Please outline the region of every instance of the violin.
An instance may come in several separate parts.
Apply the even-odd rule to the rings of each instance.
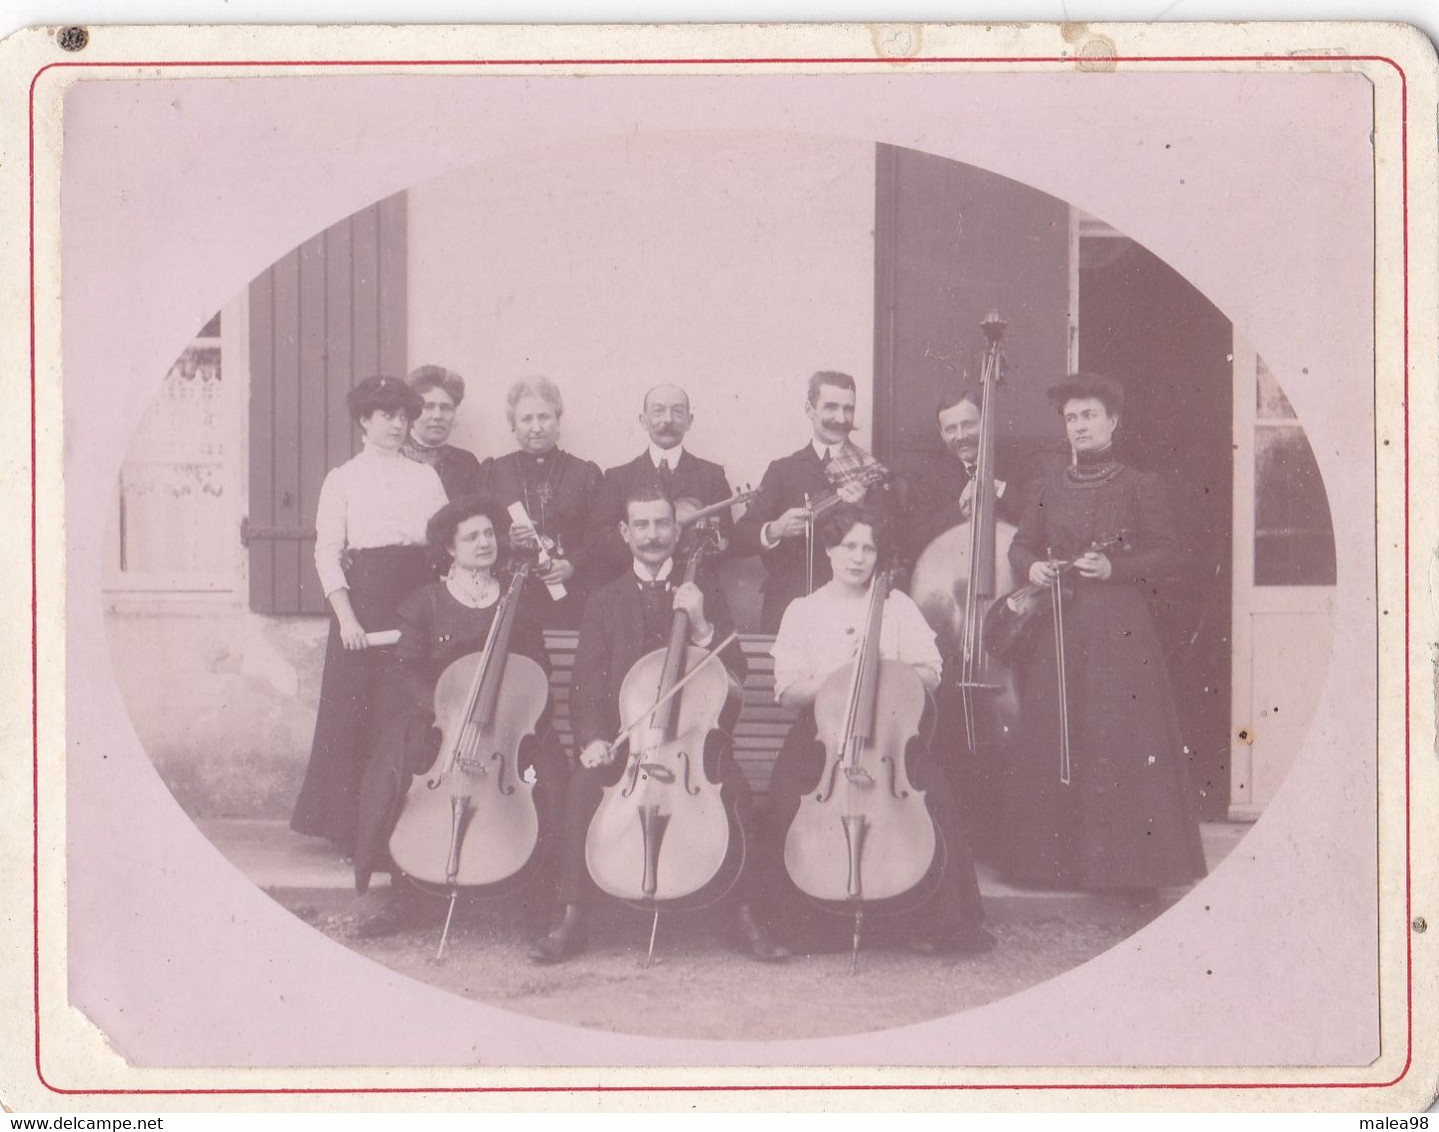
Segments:
[[[1057,586],[1061,592],[1061,600],[1072,595],[1074,583],[1071,571],[1082,554],[1073,558],[1054,562],[1060,576],[1051,584],[1031,583],[1014,589],[992,605],[986,615],[984,630],[984,643],[991,655],[1006,663],[1016,660],[1027,651],[1044,620],[1046,612],[1052,610],[1053,602],[1047,597],[1052,587]],[[1126,542],[1126,534],[1122,533],[1093,541],[1086,552],[1106,550]]]
[[[709,505],[703,505],[699,500],[686,496],[674,500],[677,524],[683,529],[694,528],[713,532],[714,549],[722,551],[726,548],[726,541],[718,533],[718,528],[715,522],[720,516],[728,513],[733,506],[750,502],[762,493],[757,489],[745,488],[735,493],[728,498]]]
[[[866,489],[887,483],[890,474],[888,469],[871,455],[852,444],[846,444],[824,469],[829,488],[807,499],[806,507],[812,521],[845,501],[839,489],[852,484]]]
[[[912,667],[903,661],[881,658],[879,646],[884,603],[890,588],[890,574],[882,573],[872,582],[866,625],[856,661],[833,672],[820,687],[814,707],[818,738],[826,750],[826,765],[817,788],[803,798],[785,838],[784,864],[796,887],[816,900],[839,903],[856,911],[855,950],[857,954],[864,903],[904,895],[917,887],[932,867],[939,842],[923,793],[910,782],[905,765],[906,751],[932,718],[928,693]]]
[[[540,665],[526,656],[510,653],[509,644],[519,600],[530,566],[524,562],[515,572],[497,606],[483,650],[454,660],[440,676],[434,695],[435,716],[443,735],[440,752],[428,773],[412,781],[388,846],[395,865],[416,881],[449,889],[452,897],[458,887],[484,887],[507,879],[521,871],[533,858],[540,834],[532,784],[524,780],[517,767],[522,741],[533,734],[549,699],[548,679]]]
[[[719,784],[708,777],[704,759],[714,740],[731,728],[740,708],[741,689],[722,664],[706,664],[713,654],[689,644],[689,615],[680,609],[675,614],[666,648],[652,651],[636,661],[624,678],[619,694],[621,719],[636,722],[627,729],[629,753],[621,778],[605,790],[586,836],[586,860],[591,877],[602,890],[622,900],[649,905],[693,896],[717,878],[730,856],[732,818],[723,801]],[[684,582],[691,583],[711,542],[698,543],[686,563]]]
[[[987,616],[998,595],[1012,591],[1017,584],[1007,555],[1018,528],[998,518],[995,483],[996,393],[1004,375],[1003,337],[1007,326],[997,311],[990,311],[982,325],[987,341],[981,376],[982,392],[977,456],[972,484],[972,506],[969,518],[939,536],[918,556],[911,576],[910,593],[939,638],[941,649],[953,660],[946,667],[961,695],[966,740],[971,753],[1000,738],[1017,721],[1019,709],[1017,681],[1003,662],[1005,656],[986,646]]]

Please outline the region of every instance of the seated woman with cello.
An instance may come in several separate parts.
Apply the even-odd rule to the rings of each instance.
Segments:
[[[486,724],[486,734],[520,735],[514,782],[505,782],[505,768],[478,768],[462,789],[475,800],[490,780],[517,809],[518,817],[496,821],[496,814],[477,811],[464,832],[467,843],[490,837],[535,838],[539,846],[466,846],[466,852],[518,861],[521,868],[542,856],[568,773],[568,760],[550,725],[547,682],[550,666],[540,628],[523,593],[523,577],[507,585],[501,580],[510,518],[495,497],[481,495],[450,502],[428,524],[428,542],[444,576],[412,594],[399,608],[400,639],[395,649],[394,674],[382,700],[383,716],[361,791],[360,834],[355,863],[357,888],[364,892],[372,871],[388,867],[396,827],[419,817],[405,801],[413,776],[439,771],[442,737],[464,730],[451,716],[468,708],[476,719],[482,710],[460,701],[479,699],[480,682],[457,663],[487,649],[513,669],[516,656],[530,660],[532,692],[528,706],[506,688],[493,709],[501,718]],[[446,797],[435,809],[437,830],[406,834],[406,843],[436,844],[435,882],[440,884],[451,830],[451,807]],[[415,918],[421,904],[405,886],[382,914],[362,925],[362,934],[379,934]],[[515,602],[502,643],[492,642],[495,619],[508,600]],[[514,721],[502,719],[506,711],[522,713]],[[450,884],[466,884],[463,873]]]
[[[892,536],[878,513],[861,505],[844,505],[819,532],[834,573],[829,583],[787,607],[772,649],[776,700],[800,713],[781,750],[771,779],[767,856],[775,875],[789,878],[774,895],[783,902],[777,913],[794,921],[805,894],[836,911],[856,911],[872,900],[876,911],[905,911],[897,920],[907,945],[925,954],[972,954],[991,950],[995,940],[981,925],[983,912],[974,869],[957,808],[945,776],[934,772],[927,741],[934,724],[931,694],[940,681],[942,661],[933,632],[907,595],[887,588],[887,574],[876,570],[893,556]],[[814,803],[836,812],[806,818]],[[887,735],[894,749],[874,751]],[[894,847],[913,847],[909,862]],[[884,671],[891,662],[901,662],[898,673]],[[885,830],[886,820],[903,828]]]

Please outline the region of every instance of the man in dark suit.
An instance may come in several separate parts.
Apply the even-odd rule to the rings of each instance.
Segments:
[[[626,674],[644,654],[665,647],[675,612],[683,609],[689,618],[689,645],[706,649],[729,636],[732,624],[725,600],[713,578],[701,573],[697,581],[686,583],[674,556],[679,534],[672,504],[660,486],[643,484],[628,493],[619,533],[631,552],[631,569],[589,595],[582,619],[571,684],[570,719],[579,768],[567,785],[555,927],[535,944],[530,956],[536,963],[557,963],[584,949],[586,929],[585,903],[590,886],[586,873],[586,836],[605,787],[618,781],[627,761],[625,751],[609,746],[621,727],[619,693]],[[783,960],[788,954],[772,944],[751,912],[748,896],[753,886],[752,869],[743,866],[731,897],[736,946],[747,955],[764,962]],[[720,784],[748,845],[756,844],[748,787],[725,742],[713,754],[714,765],[705,768]],[[731,641],[718,658],[741,683],[748,667],[738,641]]]
[[[944,678],[934,695],[939,717],[931,750],[948,774],[977,858],[994,860],[1000,840],[999,819],[1006,736],[1001,732],[977,750],[969,748],[965,723],[966,700],[956,683],[962,670],[956,626],[962,623],[954,598],[954,571],[960,568],[948,550],[938,550],[911,578],[908,589],[936,630],[945,659]],[[925,454],[897,471],[895,493],[905,561],[910,568],[938,536],[969,521],[973,511],[983,395],[982,386],[971,385],[944,392],[936,407],[936,421],[944,452]],[[1022,492],[1012,483],[996,478],[996,515],[1001,524],[1016,524],[1023,511]],[[1000,565],[1007,564],[1008,541],[996,549]],[[984,692],[972,694],[968,702],[983,707]],[[960,536],[965,548],[969,547],[967,526]]]
[[[472,452],[447,444],[456,420],[457,410],[465,395],[465,382],[460,375],[442,367],[427,365],[416,368],[408,375],[407,382],[411,390],[422,398],[422,406],[401,449],[408,458],[432,466],[438,474],[447,497],[452,502],[476,493],[479,488],[480,464]]]
[[[805,502],[837,494],[843,502],[863,503],[884,513],[888,510],[887,492],[880,484],[865,485],[857,476],[857,469],[872,465],[874,460],[847,439],[855,426],[856,391],[853,376],[833,371],[820,371],[810,377],[806,410],[812,429],[811,441],[797,452],[770,462],[761,483],[759,496],[735,527],[734,552],[743,555],[761,554],[765,571],[760,629],[767,633],[776,633],[785,608],[808,591],[811,572],[815,589],[831,578],[831,566],[817,539],[808,538],[813,520]],[[849,471],[849,476],[837,475],[831,468]]]
[[[692,499],[706,506],[728,499],[731,495],[723,466],[697,457],[684,447],[684,439],[694,420],[687,391],[667,383],[650,389],[645,395],[639,420],[651,440],[647,450],[630,462],[606,470],[597,495],[587,541],[587,563],[592,585],[602,584],[627,571],[632,557],[619,532],[626,496],[637,487],[653,484],[663,487],[671,500]],[[733,525],[727,509],[718,516],[721,530],[727,539]]]
[[[979,429],[983,400],[982,389],[975,384],[943,392],[936,407],[936,422],[943,450],[916,453],[896,469],[895,501],[903,544],[902,555],[910,564],[939,534],[968,520],[972,512],[974,471],[978,459]],[[997,514],[1000,520],[1016,525],[1023,512],[1022,491],[1004,479],[996,478]]]

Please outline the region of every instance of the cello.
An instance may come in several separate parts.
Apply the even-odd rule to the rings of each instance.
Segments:
[[[906,751],[933,717],[928,693],[918,675],[906,662],[881,658],[880,637],[884,604],[890,588],[890,574],[877,572],[871,584],[866,626],[855,662],[833,671],[820,687],[814,705],[818,741],[825,747],[826,765],[817,788],[803,798],[788,831],[784,851],[785,868],[798,889],[817,900],[839,904],[855,913],[853,956],[857,959],[865,903],[904,895],[917,887],[932,867],[940,841],[923,792],[910,783],[905,764]]]
[[[1018,528],[998,518],[995,486],[996,394],[1005,370],[1002,344],[1007,325],[996,310],[989,313],[981,326],[988,342],[982,364],[980,422],[970,518],[936,537],[915,561],[909,592],[938,635],[943,650],[954,659],[955,684],[961,695],[966,739],[971,753],[1005,733],[1018,717],[1018,692],[1013,673],[985,646],[986,616],[998,597],[1017,588],[1007,553]]]
[[[524,562],[515,571],[497,606],[483,650],[454,660],[439,677],[434,694],[434,711],[443,733],[440,751],[428,773],[412,781],[388,845],[393,863],[415,881],[449,890],[451,916],[459,887],[488,887],[516,875],[533,860],[539,837],[539,820],[533,796],[534,785],[519,774],[519,751],[525,738],[533,735],[550,698],[548,680],[541,666],[526,656],[509,653],[510,636],[530,564]]]
[[[689,616],[681,609],[674,614],[666,647],[646,654],[633,664],[620,686],[620,718],[634,722],[621,733],[628,738],[629,754],[621,777],[606,789],[587,831],[585,850],[588,871],[600,889],[622,900],[648,907],[693,896],[717,878],[730,857],[732,818],[721,795],[721,786],[706,775],[705,756],[718,732],[727,732],[738,714],[742,690],[722,664],[706,664],[715,654],[689,643]],[[709,541],[699,541],[686,564],[684,582],[693,582]]]

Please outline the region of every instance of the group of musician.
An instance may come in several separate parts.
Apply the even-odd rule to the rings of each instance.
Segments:
[[[661,384],[646,392],[639,419],[651,442],[633,461],[605,470],[560,448],[564,406],[560,388],[542,376],[514,382],[504,402],[515,450],[482,460],[448,442],[467,388],[457,373],[426,365],[408,376],[366,379],[347,398],[364,443],[358,455],[327,474],[317,505],[315,566],[332,613],[314,741],[292,828],[331,840],[352,861],[360,893],[378,871],[393,874],[391,901],[358,929],[376,935],[425,918],[437,895],[408,883],[389,846],[414,781],[445,761],[446,721],[435,717],[436,687],[451,664],[489,648],[512,570],[525,563],[505,633],[510,651],[551,672],[543,629],[579,629],[568,702],[572,748],[564,749],[546,707],[521,745],[520,776],[532,789],[540,827],[533,865],[546,877],[549,908],[530,955],[536,963],[557,963],[585,949],[598,888],[592,827],[607,792],[636,774],[634,720],[622,717],[622,684],[635,665],[682,633],[682,648],[742,686],[747,668],[716,564],[757,555],[763,564],[761,632],[773,635],[775,701],[798,714],[775,763],[762,816],[729,746],[735,711],[722,712],[696,769],[717,783],[733,835],[712,890],[727,905],[734,947],[763,963],[825,945],[856,907],[861,833],[846,824],[835,854],[851,853],[848,899],[815,899],[796,859],[808,851],[795,834],[803,807],[841,788],[922,797],[933,849],[905,894],[872,903],[894,940],[924,953],[975,954],[990,950],[971,849],[975,824],[988,817],[982,853],[1020,884],[1146,893],[1205,873],[1172,692],[1145,601],[1180,553],[1158,478],[1118,463],[1111,444],[1123,410],[1123,389],[1106,378],[1075,376],[1050,392],[1072,448],[1069,466],[1021,491],[995,479],[990,508],[1019,527],[1004,555],[1026,583],[1057,590],[1064,575],[1063,651],[1035,646],[1014,659],[1021,708],[992,751],[973,751],[960,715],[975,708],[955,690],[956,659],[903,587],[916,554],[940,532],[971,521],[982,493],[974,468],[985,392],[975,386],[948,391],[935,410],[948,461],[910,476],[892,474],[853,443],[857,389],[849,374],[820,370],[802,391],[811,434],[797,451],[773,460],[740,514],[724,468],[684,446],[694,417],[686,390]],[[906,674],[875,686],[919,712],[885,783],[825,749],[841,670],[859,669],[863,649]],[[386,630],[399,630],[393,648],[374,643]],[[876,862],[891,843],[872,831]],[[699,541],[709,558],[686,572]],[[854,715],[855,679],[843,709]]]

